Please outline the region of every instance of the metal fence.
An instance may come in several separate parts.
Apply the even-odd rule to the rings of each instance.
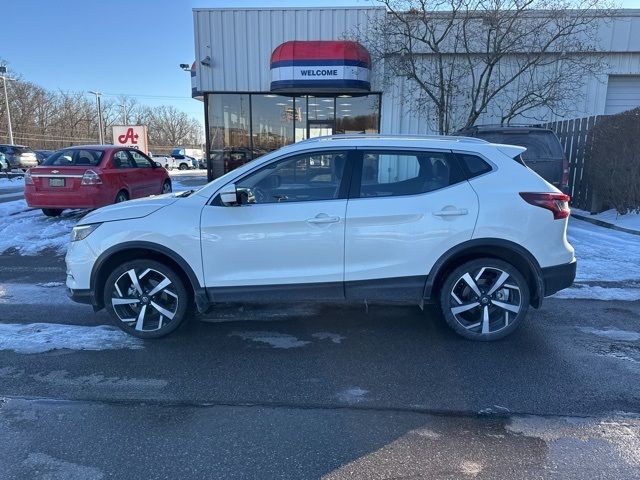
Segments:
[[[587,180],[585,173],[585,160],[588,136],[590,131],[601,116],[591,116],[582,118],[544,123],[539,126],[551,129],[555,132],[563,147],[565,156],[569,162],[569,193],[572,198],[571,205],[577,208],[594,212],[598,210],[596,195],[592,187]]]

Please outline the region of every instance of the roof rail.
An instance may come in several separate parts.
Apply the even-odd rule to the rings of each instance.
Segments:
[[[319,136],[303,140],[296,143],[307,143],[330,140],[357,139],[377,138],[400,139],[433,140],[443,140],[463,142],[474,143],[490,143],[485,140],[473,137],[448,135],[427,135],[405,134],[366,134],[358,133],[356,134],[339,134]]]

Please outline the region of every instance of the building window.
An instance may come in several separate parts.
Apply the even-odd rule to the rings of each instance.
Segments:
[[[357,96],[337,94],[311,95],[283,95],[266,92],[256,93],[215,93],[207,94],[208,116],[208,128],[207,137],[212,165],[212,173],[215,178],[255,158],[294,142],[313,137],[343,133],[377,133],[380,115],[380,93]]]
[[[294,111],[293,97],[284,96],[272,94],[266,94],[262,95],[251,95],[251,127],[253,143],[254,158],[263,154],[277,149],[294,142],[293,131],[295,109]]]
[[[379,117],[380,105],[379,107],[380,98],[377,94],[357,97],[341,96],[336,98],[335,112],[336,114],[336,122],[335,133],[378,133]]]
[[[248,94],[231,94],[221,94],[209,95],[208,107],[209,145],[214,178],[220,176],[230,169],[225,164],[232,152],[245,152],[245,156],[251,157],[250,151],[251,147],[250,130],[250,99]]]

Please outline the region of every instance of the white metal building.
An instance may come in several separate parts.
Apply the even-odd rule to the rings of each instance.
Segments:
[[[386,91],[380,81],[382,65],[372,63],[365,48],[352,41],[354,29],[378,16],[386,15],[384,8],[340,7],[342,8],[194,9],[195,59],[192,86],[193,97],[204,98],[206,113],[206,136],[215,176],[265,152],[308,137],[333,133],[366,132],[397,133],[431,133],[428,122],[412,114],[403,102],[404,81],[400,80]],[[603,22],[599,27],[600,50],[606,53],[608,73],[601,78],[588,78],[569,118],[620,112],[640,105],[640,10],[620,10],[612,22]],[[494,123],[496,119],[486,115],[480,123]]]

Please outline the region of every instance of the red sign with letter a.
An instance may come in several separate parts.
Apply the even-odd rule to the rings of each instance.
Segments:
[[[142,125],[135,125],[125,126],[119,125],[121,126],[113,126],[113,145],[133,147],[138,149],[146,153],[148,152],[147,141],[147,127]]]

